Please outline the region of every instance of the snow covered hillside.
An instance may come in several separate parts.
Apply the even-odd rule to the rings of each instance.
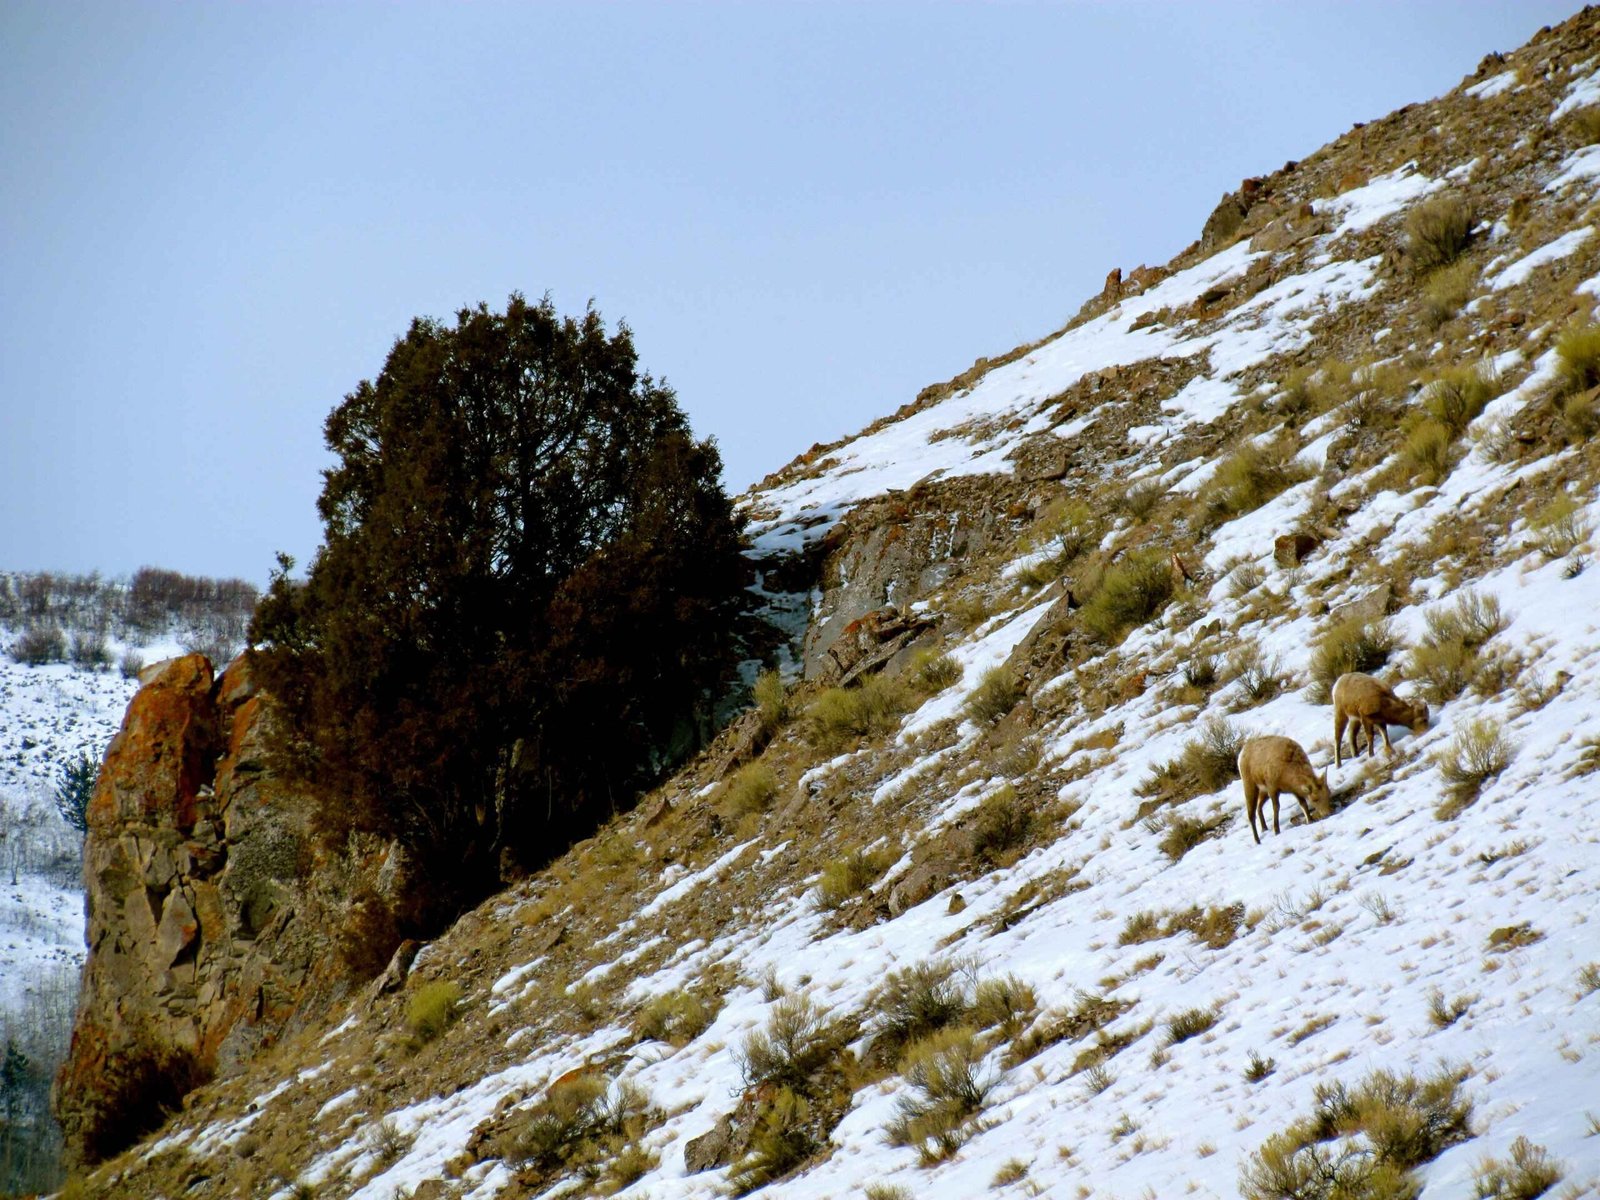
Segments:
[[[569,1195],[854,1197],[1529,1196],[1541,1162],[1558,1177],[1549,1195],[1600,1195],[1600,517],[1600,146],[1600,14],[1586,13],[1479,71],[1448,96],[1364,127],[1226,199],[1203,239],[1168,267],[1121,278],[1062,331],[785,470],[746,498],[760,553],[847,552],[850,511],[893,492],[906,513],[971,484],[1007,532],[895,583],[928,628],[878,675],[847,689],[807,682],[767,708],[771,742],[735,773],[719,745],[628,815],[420,951],[404,988],[370,993],[194,1098],[155,1139],[104,1166],[90,1184],[128,1196],[532,1197]],[[1242,740],[1266,733],[1295,738],[1333,787],[1332,813],[1311,823],[1285,794],[1280,832],[1251,837],[1233,762]],[[1394,750],[1335,762],[1328,684],[1351,668],[1374,673],[1431,708],[1426,730],[1390,729]],[[853,582],[823,573],[814,612]],[[1059,449],[1062,471],[1022,469]]]
[[[64,766],[82,754],[98,760],[116,730],[138,683],[113,671],[86,671],[63,664],[26,666],[0,656],[0,880],[0,1017],[20,1007],[30,988],[53,985],[52,976],[62,972],[74,978],[83,961],[82,896],[77,846],[81,835],[61,818],[52,799]],[[0,626],[0,645],[9,644],[15,632]]]

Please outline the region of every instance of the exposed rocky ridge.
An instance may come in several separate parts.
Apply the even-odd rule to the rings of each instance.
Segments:
[[[1586,612],[1600,600],[1585,533],[1553,558],[1535,547],[1533,515],[1564,494],[1594,516],[1600,442],[1562,439],[1552,409],[1556,333],[1592,308],[1600,238],[1581,238],[1515,285],[1493,282],[1595,215],[1585,152],[1549,117],[1583,87],[1600,103],[1600,32],[1589,12],[1481,69],[1451,95],[1372,123],[1226,200],[1201,241],[1169,265],[1113,279],[1063,334],[1020,349],[774,477],[748,499],[767,554],[793,556],[788,590],[819,592],[805,657],[816,675],[846,632],[908,631],[964,668],[961,684],[917,698],[892,729],[824,750],[798,721],[770,730],[753,713],[643,806],[421,950],[404,991],[340,1010],[199,1093],[159,1140],[113,1162],[95,1180],[126,1195],[288,1195],[296,1183],[341,1196],[531,1196],[622,1183],[610,1153],[566,1174],[526,1153],[526,1138],[574,1079],[628,1080],[653,1098],[632,1143],[646,1158],[634,1196],[722,1195],[725,1163],[773,1099],[734,1060],[784,991],[812,998],[843,1026],[846,1104],[831,1077],[815,1098],[809,1155],[770,1194],[841,1197],[886,1180],[938,1198],[980,1195],[1014,1157],[1040,1194],[1235,1195],[1237,1163],[1311,1103],[1312,1088],[1375,1065],[1420,1072],[1445,1056],[1470,1064],[1481,1143],[1456,1147],[1429,1168],[1428,1191],[1466,1195],[1474,1161],[1520,1132],[1557,1149],[1578,1189],[1596,1187],[1578,1096],[1593,1091],[1595,990],[1577,982],[1600,955],[1588,912],[1600,874],[1592,849],[1599,662]],[[1388,615],[1415,645],[1462,582],[1503,598],[1511,628],[1425,734],[1397,740],[1395,758],[1345,768],[1331,819],[1306,828],[1296,818],[1244,858],[1234,788],[1190,785],[1180,764],[1202,720],[1294,734],[1323,762],[1327,711],[1304,697],[1311,649],[1339,614]],[[999,1081],[981,1129],[951,1158],[931,1166],[884,1142],[883,1125],[910,1087],[870,1050],[874,997],[888,967],[962,955],[1022,976],[1051,1010],[1023,1015],[1024,1036],[984,1044]],[[1395,466],[1404,422],[1439,369],[1499,361],[1508,386],[1453,448],[1440,479],[1418,483]],[[1402,227],[1408,205],[1450,188],[1477,209],[1471,302],[1441,322],[1428,315]],[[1174,599],[1120,642],[1083,629],[1069,588],[1145,550],[1169,567]],[[1206,483],[1236,447],[1283,439],[1308,475],[1242,512],[1211,504]],[[1480,796],[1445,816],[1440,758],[1479,720],[1509,732],[1518,752]],[[1027,573],[1051,556],[1051,512],[1077,501],[1103,520],[1103,536],[1043,586]],[[687,987],[714,1009],[710,1026],[680,1042],[643,1033],[647,1004]],[[1253,698],[1233,671],[1207,682],[1199,666],[1244,646],[1279,658],[1282,693]],[[432,1042],[408,1032],[407,1005],[431,984],[457,987],[456,1024]],[[1335,383],[1341,361],[1401,372],[1399,387],[1336,386],[1325,403],[1296,394],[1296,367]],[[837,905],[819,902],[819,875],[874,852],[891,864]],[[969,719],[966,702],[987,668],[1005,664],[1020,687],[994,718]],[[776,782],[766,806],[742,812],[724,776],[756,755]],[[1219,1024],[1191,1041],[1174,1035],[1180,1008],[1209,1005]],[[1461,1014],[1429,1017],[1429,991],[1467,999]],[[915,436],[926,457],[890,464]],[[1246,1052],[1272,1056],[1252,1079]],[[821,681],[790,695],[803,710]],[[908,661],[880,665],[908,681]]]
[[[293,1026],[314,1019],[318,1003],[338,994],[350,979],[350,967],[335,950],[353,900],[376,891],[394,874],[389,847],[352,842],[347,853],[330,858],[316,847],[312,799],[287,788],[268,771],[264,741],[269,714],[242,657],[216,680],[208,658],[193,654],[148,667],[119,732],[110,744],[90,808],[84,854],[89,950],[70,1055],[57,1082],[57,1107],[72,1156],[94,1162],[158,1121],[198,1082],[237,1067]]]

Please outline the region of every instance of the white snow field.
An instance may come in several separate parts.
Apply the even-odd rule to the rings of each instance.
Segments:
[[[78,833],[61,818],[52,799],[65,765],[85,754],[98,763],[119,726],[138,684],[114,669],[88,670],[58,662],[28,667],[0,651],[0,1022],[41,989],[52,993],[67,985],[73,994],[84,956],[83,890],[78,867]],[[109,641],[113,661],[127,651],[136,651],[148,663],[182,652],[176,641],[166,638],[141,645]],[[0,625],[0,648],[9,647],[21,629]]]

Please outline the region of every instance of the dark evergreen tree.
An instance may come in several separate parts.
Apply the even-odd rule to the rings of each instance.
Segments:
[[[593,308],[576,320],[513,295],[503,315],[481,306],[460,311],[453,326],[419,318],[394,346],[377,380],[362,382],[327,419],[324,436],[336,459],[318,501],[326,538],[302,585],[292,581],[284,558],[251,628],[264,681],[290,715],[287,743],[323,790],[354,802],[337,820],[396,833],[418,852],[445,910],[480,896],[505,861],[534,866],[586,833],[699,742],[710,701],[727,678],[744,577],[738,523],[720,484],[720,460],[713,442],[695,440],[671,390],[639,372],[629,330],[609,334]]]
[[[86,754],[81,753],[61,767],[54,795],[55,804],[63,819],[81,834],[87,831],[87,809],[99,777],[99,762]]]

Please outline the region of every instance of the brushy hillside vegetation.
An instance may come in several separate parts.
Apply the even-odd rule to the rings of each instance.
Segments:
[[[80,1181],[81,1194],[306,1197],[724,1196],[962,1200],[978,1195],[1347,1197],[1590,1195],[1600,1186],[1600,935],[1592,916],[1600,878],[1600,569],[1595,569],[1600,386],[1600,15],[1583,13],[1513,54],[1492,56],[1448,96],[1368,124],[1228,197],[1174,263],[1117,277],[1062,331],[967,371],[856,437],[805,455],[745,498],[759,554],[842,554],[863,538],[898,547],[919,512],[938,511],[942,541],[895,584],[894,601],[928,621],[902,655],[848,687],[764,683],[757,721],[771,737],[750,764],[731,764],[732,735],[541,874],[488,901],[420,952],[404,989],[362,997],[195,1096],[159,1134]],[[1310,824],[1286,796],[1281,832],[1250,838],[1234,764],[1244,739],[1269,732],[1297,740],[1320,772],[1334,761],[1329,686],[1345,670],[1369,672],[1430,706],[1430,726],[1331,769],[1332,813]],[[819,618],[859,580],[824,573]]]

